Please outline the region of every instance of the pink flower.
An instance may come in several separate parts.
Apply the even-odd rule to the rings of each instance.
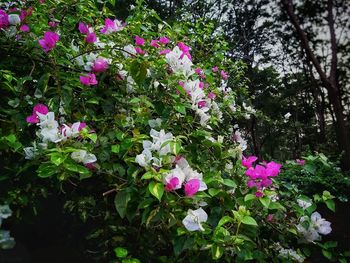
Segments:
[[[280,173],[280,169],[282,165],[274,162],[272,161],[266,164],[266,168],[269,174],[269,176],[275,177],[276,176]]]
[[[266,218],[267,221],[271,222],[273,219],[273,214],[268,214],[268,216]]]
[[[199,83],[199,88],[202,89],[204,88],[204,83],[202,82]]]
[[[199,101],[198,103],[198,107],[201,108],[205,107],[206,105],[206,101]]]
[[[145,39],[138,36],[135,36],[135,45],[142,46],[144,46],[145,42]]]
[[[25,32],[29,32],[30,30],[29,26],[24,24],[20,26],[20,31]]]
[[[93,163],[87,163],[86,162],[85,167],[92,171],[98,170],[97,169],[95,165],[95,162],[91,162]]]
[[[49,31],[48,31],[44,33],[44,38],[38,40],[38,41],[40,45],[44,50],[46,53],[53,49],[58,41],[59,41],[59,36],[57,33]]]
[[[215,93],[211,92],[209,92],[207,96],[209,99],[215,99],[216,95]]]
[[[48,26],[52,28],[56,28],[58,26],[58,22],[49,21],[48,24]]]
[[[183,42],[179,42],[177,45],[181,51],[185,52],[189,52],[190,49],[189,46],[185,45]]]
[[[194,70],[196,74],[200,75],[202,71],[201,68],[197,68]]]
[[[47,111],[49,111],[47,106],[42,104],[38,104],[34,106],[32,113],[32,115],[27,117],[26,120],[29,123],[37,123],[39,122],[38,113],[45,115],[49,112]]]
[[[4,10],[0,9],[0,30],[1,28],[5,28],[7,27],[9,22],[8,21],[8,15]]]
[[[189,46],[185,45],[183,42],[179,42],[178,45],[179,49],[183,52],[180,57],[182,60],[184,56],[187,56],[192,62],[192,57],[189,52],[190,49]]]
[[[122,30],[125,26],[122,22],[116,19],[114,21],[110,19],[107,18],[105,21],[105,26],[101,29],[101,33],[105,34],[109,34],[113,32],[116,32]]]
[[[247,158],[243,156],[242,163],[243,166],[247,168],[253,167],[252,166],[253,162],[255,162],[258,158],[255,156],[251,156]]]
[[[220,75],[221,73],[221,77],[225,80],[229,79],[228,78],[228,74],[223,70],[221,70]]]
[[[151,40],[150,45],[151,46],[157,48],[159,48],[160,47],[159,42],[158,40]]]
[[[176,189],[176,188],[179,184],[179,179],[176,177],[174,177],[170,179],[169,182],[168,181],[165,187],[165,190],[168,191],[172,191]]]
[[[139,54],[142,55],[146,54],[144,53],[146,52],[139,47],[135,47],[135,51]]]
[[[98,84],[98,80],[97,82],[95,74],[89,74],[86,76],[80,76],[80,81],[82,84],[87,86],[96,85]]]
[[[192,179],[188,181],[187,181],[184,187],[185,187],[185,195],[189,197],[193,196],[196,192],[197,193],[200,187],[200,180],[198,179]]]
[[[79,22],[79,24],[78,28],[80,32],[81,33],[86,35],[90,33],[88,25],[84,24],[83,22]]]
[[[96,73],[98,73],[103,72],[107,70],[109,66],[109,64],[107,60],[103,58],[97,58],[94,62],[93,66],[92,67],[92,71]]]
[[[160,50],[159,53],[161,55],[165,55],[171,52],[171,50],[170,49],[166,49],[164,50]]]
[[[85,122],[80,122],[80,124],[78,128],[78,131],[80,131],[88,126],[86,124]]]
[[[256,192],[255,195],[257,198],[260,198],[264,196],[263,192],[259,190],[259,191]]]
[[[45,3],[45,0],[39,0],[39,4],[40,2],[41,4]]]
[[[97,38],[95,33],[93,32],[89,33],[88,33],[85,39],[86,42],[88,43],[92,43],[96,42]]]
[[[302,166],[305,165],[305,160],[297,159],[296,158],[296,162],[297,164]]]
[[[167,37],[160,37],[159,42],[164,45],[168,44],[170,41]]]

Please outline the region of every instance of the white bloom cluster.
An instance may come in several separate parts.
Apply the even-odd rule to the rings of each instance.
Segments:
[[[71,153],[71,158],[77,162],[80,163],[86,164],[93,163],[97,161],[97,159],[95,155],[87,152],[88,151],[83,150],[79,150]]]
[[[182,74],[187,78],[193,74],[194,72],[192,69],[192,61],[187,57],[189,56],[183,56],[183,53],[177,45],[172,51],[167,54],[166,55],[166,60],[169,65],[174,73],[178,74]]]
[[[210,117],[211,116],[207,113],[210,109],[211,105],[211,101],[210,99],[206,99],[206,96],[204,92],[200,87],[200,82],[199,80],[195,80],[193,81],[189,81],[185,83],[184,84],[184,89],[189,96],[190,96],[192,103],[192,108],[200,118],[200,125],[205,126]],[[201,104],[199,103],[203,103],[205,105],[200,106]]]
[[[305,200],[299,199],[297,199],[297,202],[300,207],[304,210],[311,206],[312,204],[313,203]]]
[[[13,247],[15,244],[14,238],[10,236],[10,232],[6,230],[1,230],[0,228],[0,249],[8,249],[13,248]],[[7,218],[11,216],[12,214],[12,212],[9,206],[7,205],[1,205],[0,208],[0,226],[1,228],[2,220]]]
[[[246,119],[250,119],[251,115],[251,114],[255,114],[256,112],[256,110],[251,106],[247,106],[245,102],[243,102],[242,107],[243,105],[243,109],[247,112],[244,115],[244,116]]]
[[[300,263],[304,262],[305,258],[305,257],[299,254],[294,250],[292,249],[288,249],[284,248],[278,243],[276,243],[275,246],[275,248],[278,252],[280,257],[293,260],[293,261],[300,262]]]
[[[161,157],[166,155],[167,154],[171,151],[169,143],[174,137],[169,131],[169,133],[165,133],[163,129],[159,131],[159,132],[153,129],[151,129],[150,134],[153,140],[151,141],[147,140],[143,141],[143,149],[142,153],[136,156],[135,160],[139,165],[143,167],[147,167],[151,165],[151,164],[157,166],[157,167],[161,167],[162,159]],[[155,157],[152,156],[152,152],[156,152],[158,154],[159,158]]]
[[[325,235],[329,234],[332,230],[331,226],[331,223],[323,218],[321,216],[318,212],[314,212],[311,216],[310,219],[310,223],[308,227],[306,228],[303,223],[309,220],[307,216],[304,216],[300,218],[300,222],[297,226],[298,231],[303,237],[306,242],[312,242],[320,239],[320,235],[319,234]]]

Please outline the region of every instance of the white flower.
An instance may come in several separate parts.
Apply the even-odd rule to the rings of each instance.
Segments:
[[[26,147],[23,149],[25,154],[25,159],[31,160],[35,158],[37,150],[35,147]]]
[[[124,46],[123,50],[125,51],[123,52],[122,52],[125,58],[127,58],[131,55],[129,54],[136,55],[137,52],[136,51],[134,46],[130,44],[126,46]]]
[[[136,156],[135,160],[140,166],[145,167],[149,166],[150,163],[153,158],[152,155],[151,151],[148,149],[144,149],[142,153]]]
[[[311,202],[299,199],[297,199],[297,202],[300,207],[304,210],[311,206],[312,204]]]
[[[161,126],[162,120],[163,119],[158,118],[156,119],[152,119],[148,121],[149,126],[152,128],[156,128]]]
[[[322,218],[320,214],[318,212],[314,212],[311,216],[310,219],[310,223],[308,228],[306,229],[302,223],[307,220],[308,216],[304,216],[300,218],[300,222],[297,226],[297,229],[299,233],[303,236],[306,242],[312,242],[320,239],[320,235],[319,234],[325,235],[329,234],[332,230],[331,226],[330,228],[331,223]]]
[[[127,85],[126,83],[127,88],[127,92],[129,93],[133,93],[135,89],[134,90],[134,85],[135,87],[136,83],[132,77],[130,76],[128,76],[127,79]]]
[[[240,147],[242,151],[246,150],[247,146],[247,141],[243,139],[242,135],[241,137],[241,133],[238,129],[236,132],[235,130],[234,137],[235,141],[239,143],[239,147]]]
[[[163,129],[159,131],[159,132],[151,128],[150,135],[153,139],[152,147],[151,145],[152,150],[158,151],[159,155],[165,155],[170,152],[171,152],[170,145],[166,142],[173,140],[174,136],[169,132],[170,133],[165,133],[165,131]]]
[[[291,113],[289,112],[284,115],[285,120],[287,120],[291,117]]]
[[[76,162],[85,164],[92,163],[96,162],[97,160],[96,156],[93,154],[86,152],[88,151],[83,150],[79,150],[71,153],[71,158],[76,161]]]
[[[189,209],[187,213],[187,215],[182,221],[183,224],[188,231],[197,231],[199,230],[204,231],[204,229],[201,224],[202,222],[206,222],[208,218],[208,216],[206,212],[201,208],[194,210]]]
[[[331,225],[331,223],[323,218],[321,216],[318,212],[314,212],[311,216],[311,220],[313,224],[313,225],[317,232],[323,235],[327,235],[327,234],[331,233],[332,229],[330,225]]]
[[[169,65],[174,73],[182,74],[186,77],[188,77],[194,73],[192,69],[192,62],[185,54],[182,59],[180,58],[183,52],[180,50],[178,46],[176,46],[172,51],[167,54],[166,55],[166,60]]]
[[[9,15],[8,16],[8,20],[9,24],[15,26],[20,24],[21,22],[19,15],[15,14],[11,14]]]

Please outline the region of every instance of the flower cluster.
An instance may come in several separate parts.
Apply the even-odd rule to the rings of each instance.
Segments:
[[[0,9],[0,30],[5,29],[8,35],[11,36],[16,36],[18,40],[20,37],[20,35],[17,35],[18,31],[23,32],[29,32],[30,30],[29,26],[26,23],[26,19],[27,17],[32,15],[32,11],[33,11],[32,7],[30,7],[26,9],[19,9],[15,7],[11,7],[6,11],[2,9]]]
[[[59,122],[55,120],[55,116],[54,112],[50,112],[47,106],[42,104],[38,104],[33,107],[32,115],[28,116],[25,120],[29,123],[37,124],[40,128],[37,134],[41,141],[40,145],[42,149],[46,149],[48,145],[46,145],[50,142],[56,143],[65,141],[71,138],[78,138],[82,130],[87,127],[86,123],[82,122],[76,122],[71,125],[64,124],[64,122],[60,127]],[[95,155],[86,153],[87,152],[82,150],[80,151],[72,153],[72,159],[85,164],[97,162]],[[27,147],[23,149],[26,155],[26,159],[32,159],[36,156],[37,148],[35,143],[33,147]]]
[[[203,191],[207,189],[207,186],[203,180],[203,176],[202,173],[199,173],[191,168],[187,161],[184,157],[180,156],[181,157],[175,158],[176,167],[169,172],[169,173],[165,175],[163,181],[165,185],[165,191],[173,191],[182,188],[184,185],[184,191],[186,196],[191,197],[199,191]]]
[[[10,232],[6,230],[1,230],[0,228],[0,248],[3,249],[9,249],[14,247],[15,243],[14,238],[10,236]],[[0,208],[0,226],[1,228],[3,218],[4,219],[6,219],[12,215],[12,212],[9,206],[7,205],[1,205]]]
[[[153,141],[145,140],[143,142],[143,149],[142,153],[136,156],[135,160],[140,166],[145,167],[152,165],[158,168],[162,167],[162,157],[166,155],[171,152],[169,142],[173,140],[174,136],[170,132],[166,134],[164,130],[157,131],[151,128],[150,135]],[[152,156],[152,152],[155,153],[159,157]]]
[[[332,230],[331,226],[331,223],[323,218],[321,216],[318,212],[314,212],[311,216],[310,219],[308,216],[304,216],[300,218],[300,222],[297,226],[297,229],[299,233],[303,236],[305,242],[309,243],[320,239],[320,234],[325,235],[329,234]]]
[[[282,165],[274,162],[272,161],[268,163],[261,164],[257,164],[254,168],[252,165],[257,159],[257,157],[253,156],[247,157],[249,158],[243,157],[242,164],[242,165],[249,169],[245,170],[245,174],[249,177],[247,184],[249,188],[255,187],[259,190],[256,192],[256,196],[259,197],[263,196],[263,194],[262,190],[271,185],[272,183],[271,177],[276,177],[280,173],[280,169]]]

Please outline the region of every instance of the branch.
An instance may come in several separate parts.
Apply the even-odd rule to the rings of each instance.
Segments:
[[[331,40],[331,65],[330,76],[330,80],[333,85],[336,85],[337,79],[337,65],[338,61],[337,56],[337,43],[334,24],[335,24],[333,13],[333,0],[328,0],[327,3],[328,15],[327,17]]]
[[[316,57],[310,46],[308,38],[306,34],[302,28],[301,29],[300,23],[297,17],[294,12],[293,7],[292,0],[281,0],[282,3],[284,7],[291,22],[295,28],[296,31],[301,41],[301,44],[307,55],[307,56],[311,61],[319,75],[327,90],[336,90],[336,87],[331,83],[326,74],[325,71],[323,71],[320,63]]]

